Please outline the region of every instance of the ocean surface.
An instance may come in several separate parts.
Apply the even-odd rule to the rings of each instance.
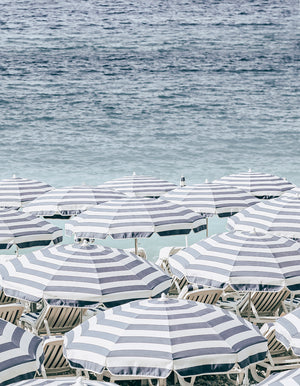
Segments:
[[[17,176],[42,180],[58,187],[82,184],[97,185],[111,179],[135,173],[159,177],[179,184],[181,174],[185,176],[187,183],[200,183],[230,174],[249,170],[275,174],[286,178],[295,184],[300,186],[299,51],[299,0],[221,0],[172,0],[101,0],[19,0],[13,1],[1,0],[0,27],[0,179]],[[162,245],[182,244],[185,239],[167,240],[155,236],[150,240],[141,240],[139,244],[150,250],[149,255],[154,256]],[[210,234],[222,230],[226,221],[213,218]],[[133,240],[119,241],[118,246],[133,246]],[[191,235],[189,243],[206,235]],[[116,244],[108,240],[106,244]]]

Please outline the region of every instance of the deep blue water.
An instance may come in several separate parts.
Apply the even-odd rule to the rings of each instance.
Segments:
[[[295,0],[231,0],[216,1],[168,0],[121,0],[111,1],[105,0],[13,1],[1,0],[0,20],[0,178],[8,178],[14,173],[18,176],[43,180],[57,187],[84,183],[92,185],[133,173],[157,176],[177,183],[183,173],[188,183],[199,183],[232,173],[252,170],[280,175],[300,186],[299,124],[299,2]]]

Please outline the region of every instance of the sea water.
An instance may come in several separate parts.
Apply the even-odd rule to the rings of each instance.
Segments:
[[[163,178],[178,184],[181,174],[185,176],[187,184],[209,181],[230,174],[249,170],[275,174],[286,178],[295,184],[300,186],[299,126],[299,0],[203,0],[100,0],[19,0],[13,1],[1,0],[0,20],[0,179],[17,176],[42,180],[58,187],[82,184],[97,185],[111,179],[135,173]],[[185,245],[185,237],[169,238],[154,236],[150,239],[139,241],[153,260],[163,245]],[[212,218],[210,222],[210,234],[225,230],[226,219]],[[133,246],[133,240],[104,240],[103,244],[124,247]],[[188,236],[188,244],[205,237],[204,232]]]

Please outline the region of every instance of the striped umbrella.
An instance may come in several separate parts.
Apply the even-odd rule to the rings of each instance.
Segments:
[[[134,197],[158,197],[166,192],[172,190],[178,186],[167,181],[147,176],[139,176],[133,173],[133,175],[105,182],[103,186],[107,188],[116,190],[126,194],[127,196]]]
[[[294,185],[285,179],[271,174],[252,172],[251,169],[245,173],[234,174],[227,176],[225,176],[218,180],[213,181],[219,184],[224,184],[234,186],[249,192],[258,198],[268,199],[280,196],[283,192],[288,190],[294,187]]]
[[[300,308],[298,308],[293,311],[278,319],[275,323],[275,331],[277,339],[285,346],[287,350],[291,348],[295,354],[295,355],[300,356]]]
[[[49,217],[68,218],[73,215],[76,215],[89,208],[110,200],[124,198],[124,194],[105,188],[85,186],[81,186],[67,187],[59,189],[54,189],[40,196],[27,205],[23,210],[25,212],[31,213],[36,215]]]
[[[251,205],[254,205],[260,201],[247,192],[237,188],[229,186],[206,182],[205,184],[190,185],[175,189],[165,194],[162,198],[184,206],[194,211],[205,215],[207,219],[207,233],[208,231],[208,217],[216,214],[220,217],[230,216]]]
[[[297,369],[289,370],[271,374],[270,376],[261,382],[256,385],[259,386],[299,386],[300,384],[300,368]]]
[[[0,378],[1,386],[7,385],[25,379],[33,379],[37,370],[39,369],[44,358],[43,351],[43,346],[42,339],[0,318]]]
[[[293,240],[275,236],[269,233],[243,232],[226,232],[212,236],[188,247],[169,257],[169,264],[173,273],[179,278],[187,277],[188,282],[220,288],[230,287],[238,291],[262,291],[279,290],[285,287],[292,291],[300,291],[300,243]]]
[[[263,232],[270,232],[278,236],[282,236],[295,239],[300,239],[300,196],[295,195],[291,196],[286,196],[284,195],[278,198],[262,202],[245,209],[228,219],[227,226],[229,230],[236,230],[249,231],[254,228]]]
[[[133,254],[118,249],[89,244],[84,242],[83,244],[61,245],[46,248],[32,252],[20,257],[11,259],[0,264],[0,274],[2,278],[1,284],[6,294],[11,294],[15,297],[26,300],[36,302],[43,298],[49,303],[61,305],[83,306],[93,303],[102,303],[108,306],[119,304],[132,300],[157,296],[164,291],[168,291],[171,284],[171,278],[165,274],[153,263]]]
[[[76,238],[81,238],[104,239],[109,235],[114,239],[133,238],[142,238],[149,237],[154,233],[164,236],[169,235],[188,234],[192,230],[197,232],[206,228],[205,221],[205,217],[179,205],[161,199],[147,198],[129,198],[125,199],[112,200],[87,210],[65,224],[66,234],[70,235],[74,233]]]
[[[0,207],[6,207],[13,208],[17,209],[23,206],[23,204],[31,201],[42,194],[52,189],[52,186],[45,183],[39,181],[16,177],[15,174],[13,177],[8,179],[4,179],[0,181]]]
[[[292,195],[300,196],[300,187],[296,186],[298,187],[294,187],[294,188],[289,190],[282,194],[285,196]]]
[[[20,248],[25,248],[30,247],[47,245],[53,241],[54,244],[62,241],[63,231],[59,228],[35,216],[15,210],[15,209],[0,208],[0,249],[7,249],[14,245]]]
[[[102,382],[98,381],[94,381],[82,378],[83,377],[59,377],[61,378],[49,379],[36,379],[29,381],[23,381],[15,383],[14,384],[13,386],[37,386],[35,385],[42,386],[48,385],[55,386],[118,386],[114,383]]]
[[[243,368],[253,363],[264,359],[267,351],[267,343],[254,325],[219,307],[192,301],[167,298],[163,296],[159,299],[150,299],[131,302],[99,313],[66,334],[64,342],[64,354],[68,359],[72,367],[82,368],[99,373],[106,369],[115,376],[130,376],[154,378],[167,378],[173,369],[180,377],[186,377],[200,375],[205,373],[226,372],[237,365]]]

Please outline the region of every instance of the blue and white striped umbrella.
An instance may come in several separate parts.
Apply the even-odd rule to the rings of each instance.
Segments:
[[[243,232],[236,231],[214,235],[190,246],[169,257],[169,264],[172,272],[179,278],[186,277],[189,282],[219,288],[225,288],[229,286],[238,291],[250,291],[279,290],[286,287],[292,291],[300,291],[300,243],[286,238],[275,236],[269,233]]]
[[[283,178],[270,174],[254,172],[250,170],[248,172],[236,174],[225,176],[220,179],[213,181],[219,184],[224,184],[234,186],[249,192],[253,195],[259,198],[269,199],[280,196],[284,192],[294,187],[294,185]]]
[[[296,369],[294,369],[271,374],[271,375],[261,382],[256,385],[259,386],[299,386],[300,384],[300,368]]]
[[[233,230],[250,231],[254,228],[263,232],[270,232],[278,236],[282,236],[295,239],[300,239],[300,195],[287,196],[283,195],[283,196],[256,204],[241,211],[228,219],[227,226],[228,230]]]
[[[0,382],[1,386],[7,385],[19,381],[29,379],[33,379],[37,370],[40,369],[41,364],[44,360],[42,339],[29,332],[22,329],[0,318]]]
[[[126,194],[127,196],[134,197],[158,197],[166,192],[176,188],[176,185],[167,181],[147,176],[139,176],[134,174],[131,176],[127,176],[113,180],[105,182],[102,186],[107,188],[116,190]]]
[[[167,298],[163,296],[159,299],[150,299],[131,302],[99,313],[66,334],[64,339],[64,354],[68,359],[72,367],[78,367],[100,373],[107,368],[111,374],[118,376],[130,376],[160,378],[165,378],[173,371],[183,377],[195,376],[206,373],[225,372],[237,365],[243,368],[253,363],[264,359],[267,351],[267,342],[255,326],[230,312],[223,310],[219,307],[192,301]]]
[[[42,182],[13,176],[13,177],[8,179],[4,179],[0,181],[0,207],[14,208],[17,209],[21,207],[26,203],[31,201],[42,194],[52,189],[52,186]]]
[[[217,214],[221,217],[230,216],[251,205],[254,205],[260,201],[247,192],[237,188],[229,186],[212,183],[205,183],[203,184],[190,185],[175,189],[165,194],[162,198],[186,207],[196,212],[209,216]]]
[[[182,206],[164,200],[151,198],[128,198],[109,201],[100,205],[94,207],[87,210],[65,224],[66,234],[70,235],[75,234],[75,238],[81,238],[104,239],[109,235],[114,239],[150,237],[154,232],[162,236],[169,235],[188,234],[192,230],[197,232],[206,228],[204,217]]]
[[[28,381],[23,381],[15,383],[11,386],[43,386],[47,385],[56,386],[117,386],[117,384],[113,383],[96,381],[90,380],[80,377],[59,377],[61,378],[47,379],[36,379]]]
[[[171,284],[171,278],[167,275],[153,263],[131,253],[118,249],[89,244],[84,242],[83,244],[61,245],[50,247],[35,251],[19,257],[11,259],[0,264],[0,275],[2,279],[1,285],[6,293],[18,298],[35,302],[43,298],[51,304],[81,306],[89,304],[102,303],[108,306],[120,304],[132,300],[157,296],[164,291],[168,291]]]
[[[300,196],[300,187],[297,186],[293,188],[292,189],[287,191],[284,194],[283,192],[283,196],[294,196],[292,195]]]
[[[67,187],[58,189],[54,189],[42,195],[30,202],[27,206],[23,208],[23,211],[37,215],[51,217],[69,217],[73,215],[76,215],[89,208],[110,200],[124,198],[124,194],[105,188],[85,186],[81,186]]]
[[[37,217],[14,209],[0,208],[0,249],[7,249],[14,245],[20,248],[24,248],[36,246],[41,246],[50,244],[52,242],[55,244],[62,241],[63,235],[63,230],[55,226],[48,222]]]
[[[284,316],[277,319],[275,323],[275,331],[277,339],[287,348],[287,350],[291,348],[295,354],[295,355],[300,356],[300,308],[298,308],[293,311],[289,313]]]

